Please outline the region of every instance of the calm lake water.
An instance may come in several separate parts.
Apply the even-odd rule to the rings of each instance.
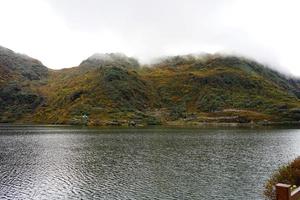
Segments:
[[[266,180],[278,166],[300,155],[300,130],[292,129],[270,129],[266,130],[248,129],[165,129],[161,128],[141,129],[86,129],[67,127],[44,127],[0,126],[0,199],[123,199],[167,199],[242,200],[250,200],[263,199],[262,193],[264,184]]]

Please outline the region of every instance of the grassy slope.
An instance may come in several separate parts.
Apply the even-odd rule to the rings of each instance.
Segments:
[[[151,106],[154,101],[148,92],[150,91],[146,82],[142,81],[136,71],[113,67],[99,69],[83,70],[80,68],[67,69],[60,71],[51,72],[48,84],[40,88],[40,92],[45,96],[47,100],[44,105],[40,107],[34,117],[35,121],[41,122],[60,123],[71,123],[75,124],[80,123],[82,114],[85,113],[89,115],[92,123],[97,124],[104,120],[121,119],[127,119],[140,110],[142,111]]]
[[[47,85],[35,88],[45,99],[44,104],[39,107],[33,116],[28,116],[25,121],[33,121],[43,123],[65,123],[78,124],[82,123],[81,117],[83,113],[89,114],[90,125],[98,125],[126,123],[126,121],[134,121],[145,124],[166,123],[172,121],[176,123],[197,122],[244,122],[268,120],[273,121],[294,121],[300,119],[298,112],[300,105],[297,96],[299,87],[296,82],[289,79],[252,61],[233,57],[217,57],[195,58],[176,57],[164,60],[153,66],[140,68],[120,65],[119,63],[106,65],[99,67],[79,67],[50,72]]]

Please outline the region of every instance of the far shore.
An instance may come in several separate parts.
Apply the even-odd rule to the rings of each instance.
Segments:
[[[233,123],[228,122],[224,123],[225,122],[196,122],[182,123],[174,122],[170,121],[162,124],[157,124],[149,125],[145,124],[127,125],[103,125],[69,124],[64,124],[58,123],[54,124],[34,123],[20,123],[18,122],[0,123],[0,127],[10,126],[21,127],[75,127],[98,128],[147,128],[151,127],[172,128],[227,128],[265,128],[300,128],[300,122],[298,121],[271,122],[270,121],[266,122],[250,123],[241,123],[231,122]]]

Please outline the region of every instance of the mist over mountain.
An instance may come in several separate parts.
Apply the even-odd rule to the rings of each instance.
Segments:
[[[139,67],[140,64],[139,63],[135,58],[128,57],[125,55],[121,53],[113,53],[101,54],[97,53],[95,54],[94,54],[82,62],[81,63],[79,66],[82,67],[86,66],[87,67],[100,67],[109,66],[130,67],[135,68]]]
[[[78,67],[68,68],[60,70],[50,70],[37,60],[14,52],[2,47],[0,51],[0,69],[1,73],[0,96],[0,122],[9,122],[67,124],[85,124],[97,126],[116,125],[120,126],[137,125],[141,126],[159,124],[177,125],[211,123],[249,123],[278,122],[298,122],[300,118],[300,80],[290,77],[250,59],[241,57],[216,54],[190,55],[163,57],[148,65],[141,64],[135,59],[119,53],[101,54],[95,54],[82,61]],[[82,115],[88,116],[88,122],[83,122]]]

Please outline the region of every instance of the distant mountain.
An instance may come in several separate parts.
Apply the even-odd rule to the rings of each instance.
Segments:
[[[8,109],[2,106],[3,113],[2,120],[12,119],[23,122],[70,124],[109,125],[147,125],[161,124],[180,125],[208,123],[240,123],[295,122],[300,121],[300,84],[299,80],[284,75],[252,60],[234,56],[206,55],[197,56],[193,55],[178,56],[163,58],[149,66],[141,66],[136,59],[120,54],[95,54],[82,62],[78,67],[54,71],[46,68],[45,73],[41,73],[45,67],[43,66],[34,72],[38,78],[26,78],[28,87],[22,86],[20,94],[24,94],[25,91],[37,96],[28,99],[36,101],[24,105],[32,105],[26,112],[16,115],[19,105],[13,104],[15,109]],[[10,66],[4,65],[2,74],[9,75]],[[5,99],[6,93],[0,97],[4,103],[10,102]],[[34,69],[27,65],[18,65],[30,70]],[[12,71],[18,74],[22,74],[15,67]],[[19,79],[11,76],[8,82]],[[8,86],[1,86],[2,90],[7,90]],[[87,115],[89,120],[83,119],[82,115]]]

